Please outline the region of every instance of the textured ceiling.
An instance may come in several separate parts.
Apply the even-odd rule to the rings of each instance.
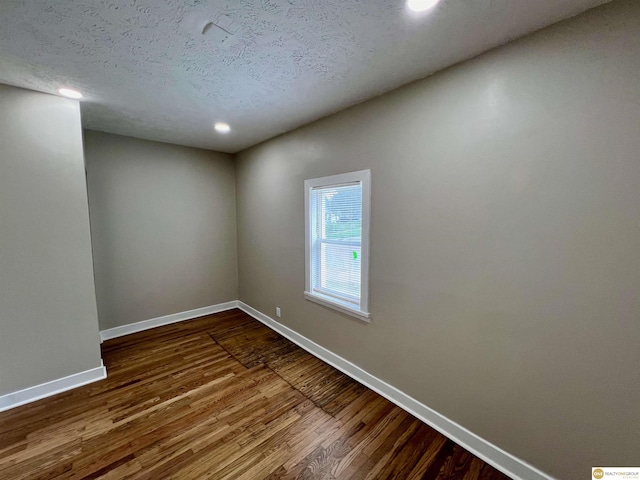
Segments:
[[[54,94],[59,85],[78,88],[86,95],[82,105],[83,123],[88,128],[137,137],[230,152],[234,152],[424,76],[540,28],[606,2],[602,0],[444,0],[426,15],[409,14],[401,0],[55,0],[0,0],[0,82]],[[233,131],[225,136],[213,132],[212,124],[222,120],[231,124]]]

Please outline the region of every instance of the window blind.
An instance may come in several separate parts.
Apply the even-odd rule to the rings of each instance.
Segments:
[[[361,258],[362,236],[362,182],[352,183],[313,188],[311,192],[311,224],[312,243],[311,250],[312,288],[314,292],[325,295],[359,308],[361,295]]]

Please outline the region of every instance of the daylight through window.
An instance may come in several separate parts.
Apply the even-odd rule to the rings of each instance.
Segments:
[[[307,260],[307,277],[305,294],[307,298],[362,318],[368,318],[368,264],[369,254],[368,243],[369,231],[370,171],[366,170],[305,181],[307,244],[306,248]]]

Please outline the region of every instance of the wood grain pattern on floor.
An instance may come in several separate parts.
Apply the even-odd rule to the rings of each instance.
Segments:
[[[241,311],[233,310],[106,341],[102,346],[103,358],[109,374],[107,379],[24,406],[0,413],[0,479],[271,479],[423,479],[504,480],[508,478],[390,402],[321,361]]]

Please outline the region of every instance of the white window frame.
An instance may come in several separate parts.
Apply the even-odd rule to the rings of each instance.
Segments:
[[[370,252],[370,222],[371,200],[371,170],[362,170],[353,172],[306,180],[304,184],[305,196],[305,288],[304,295],[307,300],[329,307],[367,322],[370,322],[369,301],[369,274]],[[312,190],[321,187],[326,188],[354,183],[360,183],[362,187],[362,212],[361,249],[361,277],[360,281],[361,291],[359,308],[339,299],[313,291],[312,284],[312,269],[311,265],[312,245],[312,225],[311,212],[312,202],[311,198]]]

